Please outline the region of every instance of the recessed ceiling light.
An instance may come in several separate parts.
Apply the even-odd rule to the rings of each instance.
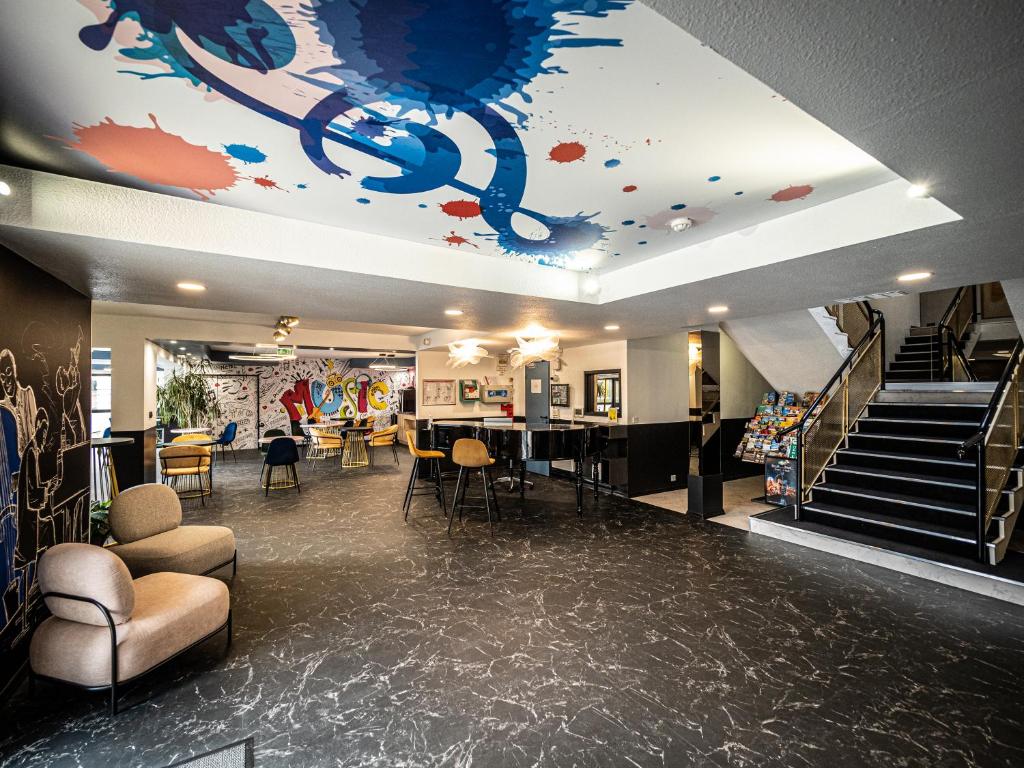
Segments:
[[[445,309],[444,314],[450,316],[460,316],[464,314],[462,310],[458,309]]]
[[[897,281],[904,282],[911,282],[926,279],[932,276],[932,273],[927,271],[918,272],[906,273],[899,276]]]
[[[693,226],[694,222],[690,217],[680,217],[670,220],[668,223],[669,227],[675,232],[682,232],[688,230]]]
[[[181,290],[198,292],[205,291],[206,289],[205,285],[197,282],[185,281],[177,282],[177,288]]]
[[[599,279],[593,275],[588,275],[583,281],[581,286],[584,294],[593,296],[599,293],[601,289],[601,284]]]
[[[710,313],[723,313],[728,311],[728,306],[724,305],[714,305],[707,308]]]
[[[186,351],[187,347],[184,346],[180,346],[179,349],[181,351]]]
[[[922,184],[911,184],[906,191],[907,195],[912,198],[927,198],[930,194],[928,187]]]
[[[616,331],[620,329],[620,326],[615,324],[604,325],[604,329],[608,331]]]
[[[11,193],[11,188],[8,183],[4,182],[5,181],[0,181],[0,195],[5,196],[9,196]]]
[[[169,343],[173,345],[178,343],[178,341],[176,340],[170,340]]]

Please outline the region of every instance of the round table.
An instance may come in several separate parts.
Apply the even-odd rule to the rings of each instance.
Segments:
[[[212,428],[208,427],[194,427],[192,428],[183,428],[171,429],[170,432],[177,434],[208,433],[212,433]]]
[[[285,439],[291,438],[294,442],[302,444],[307,439],[303,436],[291,435],[279,435],[277,436],[262,437],[258,441],[259,445],[268,445],[275,440],[284,438]]]
[[[374,425],[362,426],[343,426],[338,428],[346,436],[341,463],[341,467],[361,467],[368,466],[369,460],[363,436],[366,432],[374,431]],[[356,433],[356,437],[349,437],[349,433]]]
[[[119,492],[115,468],[110,449],[115,446],[128,445],[134,444],[134,438],[128,437],[108,437],[104,438],[92,438],[90,442],[93,454],[93,471],[94,481],[92,488],[94,501],[107,501],[117,496]]]
[[[217,444],[217,441],[211,437],[196,433],[195,437],[191,437],[187,440],[183,440],[167,442],[161,442],[157,444],[158,449],[171,446],[179,446],[183,445],[192,446],[211,446]]]

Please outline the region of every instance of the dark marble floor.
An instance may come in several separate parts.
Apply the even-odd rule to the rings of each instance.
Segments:
[[[407,465],[355,471],[303,470],[303,491],[264,498],[255,487],[258,465],[250,458],[219,471],[217,497],[205,510],[188,510],[189,521],[231,524],[239,538],[240,564],[232,589],[237,636],[226,658],[221,641],[191,652],[145,681],[131,696],[134,706],[111,721],[102,698],[44,685],[30,701],[22,691],[0,711],[0,755],[7,766],[160,766],[253,734],[260,766],[1024,766],[1024,612],[1012,606],[637,503],[587,497],[584,519],[577,519],[569,486],[539,478],[523,517],[505,495],[505,521],[492,539],[477,517],[449,540],[428,497],[418,499],[414,518],[405,525],[399,512]]]

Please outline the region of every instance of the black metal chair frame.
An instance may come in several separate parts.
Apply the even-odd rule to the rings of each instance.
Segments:
[[[479,471],[484,487],[484,505],[465,505],[465,497],[471,474],[477,467],[464,467],[460,466],[451,512],[448,523],[448,534],[451,535],[456,509],[458,509],[460,523],[462,521],[464,509],[486,509],[490,531],[493,536],[493,523],[491,511],[492,499],[497,520],[501,523],[501,515],[495,490],[494,483],[491,479],[487,467],[480,467]]]
[[[430,495],[435,496],[443,513],[447,518],[447,504],[441,469],[438,458],[423,459],[430,462],[432,486],[416,488],[416,483],[418,476],[420,457],[415,457],[413,463],[403,505],[404,518],[407,522],[414,496]]]
[[[397,448],[397,434],[394,434],[390,445],[373,446],[372,441],[367,441],[367,445],[369,458],[370,466],[374,466],[374,456],[376,452],[376,448],[390,447],[392,451],[394,459],[396,465],[400,464],[398,451]]]
[[[285,490],[294,487],[301,494],[301,485],[298,476],[295,462],[284,464],[268,464],[267,460],[270,455],[271,443],[269,447],[261,470],[260,481],[265,491],[265,496],[269,496],[269,490]],[[278,480],[276,486],[272,480],[273,470],[279,467],[285,469],[289,479],[283,482]],[[290,441],[292,439],[284,434],[276,437],[283,437]],[[302,459],[298,455],[298,450],[296,446],[297,461]]]
[[[237,550],[235,550],[232,557],[220,564],[214,566],[198,575],[206,576],[229,565],[232,565],[232,579],[237,573]]]
[[[111,681],[110,685],[90,686],[37,674],[29,667],[29,678],[30,690],[34,690],[35,681],[40,680],[74,687],[91,692],[110,691],[110,717],[118,715],[118,706],[119,690],[168,663],[223,631],[227,629],[227,649],[231,646],[233,635],[232,613],[230,607],[226,622],[203,637],[153,666],[134,676],[125,680],[118,680],[118,649],[116,627],[109,609],[97,600],[77,595],[57,592],[48,592],[41,595],[43,599],[50,597],[59,598],[88,603],[97,607],[101,612],[109,629],[111,641]]]
[[[160,456],[162,481],[174,490],[181,500],[200,498],[201,505],[205,507],[205,497],[213,494],[213,469],[212,464],[213,450],[210,455],[180,456],[167,458]],[[181,475],[167,475],[167,461],[181,461],[195,457],[197,472],[193,474]],[[201,471],[203,459],[209,459],[211,463],[205,473]],[[208,484],[204,484],[203,479],[205,475],[208,479]],[[184,484],[186,488],[180,488],[179,483]]]

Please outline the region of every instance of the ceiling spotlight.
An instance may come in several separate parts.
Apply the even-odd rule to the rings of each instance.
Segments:
[[[925,198],[931,196],[928,187],[922,184],[911,184],[906,191],[907,196],[913,198]]]
[[[444,312],[445,315],[452,316],[460,316],[464,314],[462,310],[458,309],[446,309]]]
[[[926,279],[932,276],[932,273],[927,271],[920,272],[915,272],[902,274],[897,279],[901,282],[911,282]]]
[[[608,331],[616,331],[620,329],[620,325],[615,324],[604,325],[604,329]]]
[[[9,196],[11,193],[11,188],[8,183],[4,182],[5,181],[0,181],[0,196]]]
[[[679,217],[669,221],[668,224],[672,231],[677,232],[683,232],[693,227],[694,223],[693,219],[686,217]]]
[[[184,346],[180,346],[179,349],[181,351],[186,351],[187,348]]]
[[[585,295],[592,296],[597,295],[601,289],[600,281],[596,275],[588,275],[583,281],[581,285],[582,290]]]
[[[178,341],[176,340],[170,340],[169,343],[173,345],[178,343]]]
[[[278,342],[283,342],[287,337],[287,333],[279,329],[274,331],[273,338]]]
[[[708,311],[715,314],[727,312],[729,308],[725,305],[714,305],[709,307],[708,306]]]
[[[206,289],[205,285],[197,282],[187,281],[182,281],[177,283],[177,288],[181,290],[197,292],[205,291]]]

